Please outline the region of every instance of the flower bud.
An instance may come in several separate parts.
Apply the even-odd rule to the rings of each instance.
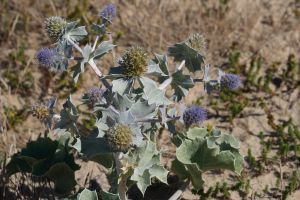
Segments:
[[[124,69],[124,75],[128,77],[129,78],[139,77],[143,75],[147,70],[147,55],[143,48],[139,47],[131,47],[126,51],[121,60],[119,63]]]
[[[190,107],[192,108],[188,108],[184,111],[183,116],[183,120],[186,126],[189,127],[193,125],[201,124],[201,123],[207,119],[207,112],[203,108],[195,106]]]
[[[63,18],[56,16],[52,17],[50,17],[45,20],[45,29],[50,39],[54,42],[58,41],[62,35],[67,24],[67,23]]]
[[[133,139],[133,133],[131,129],[126,125],[122,124],[117,124],[108,131],[108,135],[107,136],[109,144],[112,150],[117,151],[121,151],[123,152],[128,150],[131,146]]]

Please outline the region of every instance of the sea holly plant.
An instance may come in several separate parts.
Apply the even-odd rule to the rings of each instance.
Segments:
[[[103,73],[105,66],[97,66],[98,62],[104,55],[114,51],[114,46],[110,26],[116,16],[116,8],[113,4],[109,4],[100,12],[98,21],[88,28],[80,25],[77,21],[70,22],[60,17],[50,17],[45,20],[45,29],[53,45],[39,49],[36,58],[40,66],[56,72],[67,71],[73,78],[75,84],[89,66],[99,81],[100,86],[96,85],[82,94],[82,101],[81,105],[75,105],[70,94],[60,112],[56,112],[55,102],[61,100],[52,100],[47,104],[35,104],[32,108],[32,114],[41,120],[46,126],[49,132],[56,136],[56,141],[50,142],[48,137],[42,138],[36,141],[37,147],[31,144],[19,154],[15,155],[8,166],[12,166],[11,172],[15,173],[23,169],[36,175],[46,176],[53,181],[57,189],[61,193],[69,194],[74,184],[74,172],[79,167],[73,163],[74,155],[85,160],[91,160],[107,168],[107,177],[111,189],[97,193],[86,189],[72,197],[79,199],[97,199],[99,194],[104,199],[127,200],[127,193],[135,184],[143,195],[154,180],[168,185],[168,177],[170,172],[175,173],[187,186],[190,182],[197,191],[203,188],[204,182],[201,175],[209,170],[224,169],[240,174],[242,169],[243,159],[239,152],[239,143],[231,134],[203,125],[208,116],[207,109],[193,105],[185,106],[184,101],[190,90],[197,84],[203,84],[204,90],[208,93],[224,90],[236,90],[240,85],[240,80],[237,75],[229,74],[219,70],[218,79],[211,81],[209,65],[205,63],[204,53],[206,46],[205,38],[200,34],[193,34],[186,40],[169,47],[167,55],[150,54],[141,46],[133,46],[126,49],[117,61],[118,65],[110,68],[107,74]],[[163,150],[158,148],[157,141],[157,136],[161,130],[167,130],[173,143],[177,146],[171,168],[166,168],[161,162]],[[56,167],[58,162],[71,176],[69,185],[64,188],[58,177],[62,173],[51,169]],[[81,121],[81,114],[83,109],[93,115],[95,122],[93,128],[87,128]],[[42,139],[46,141],[52,156],[35,155],[35,148],[40,147]],[[92,44],[88,43],[84,45],[81,41],[88,36],[87,30],[91,30],[91,38],[96,38]],[[170,199],[178,199],[183,191],[178,190]],[[43,152],[48,150],[45,145]],[[35,172],[41,167],[42,171]],[[26,163],[23,167],[22,160]]]

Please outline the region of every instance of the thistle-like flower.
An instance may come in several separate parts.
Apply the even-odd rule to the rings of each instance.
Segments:
[[[236,89],[241,85],[240,77],[238,75],[232,74],[225,74],[221,76],[220,81],[220,85],[221,89],[235,90]]]
[[[46,126],[51,127],[52,123],[52,119],[54,115],[54,107],[56,103],[56,99],[52,98],[46,103],[38,103],[32,106],[30,110],[31,115],[37,118],[45,124]]]
[[[67,65],[67,60],[63,58],[63,56],[55,49],[43,48],[39,50],[36,55],[36,58],[38,62],[41,66],[45,67],[50,70],[54,70],[60,69],[65,70],[65,69]]]
[[[42,104],[36,104],[31,107],[31,111],[32,115],[36,117],[40,120],[43,121],[49,118],[50,114],[50,111],[46,105]]]
[[[190,36],[186,42],[187,45],[194,49],[198,52],[203,52],[205,50],[206,46],[206,39],[203,37],[204,36],[198,33],[196,33],[191,35]]]
[[[112,150],[116,151],[120,151],[124,152],[128,150],[131,146],[133,141],[133,133],[131,129],[126,125],[122,124],[116,124],[115,126],[109,129],[107,136],[108,141],[110,146]]]
[[[58,41],[62,35],[67,24],[66,20],[63,19],[63,18],[56,16],[52,17],[50,17],[45,20],[45,29],[50,39],[54,42]]]
[[[207,114],[206,110],[200,107],[194,106],[191,107],[186,109],[183,114],[183,120],[187,128],[188,127],[192,125],[195,125],[200,124],[207,119]]]
[[[101,102],[103,98],[103,96],[105,92],[105,90],[100,88],[91,88],[87,93],[87,105],[91,108],[96,104]]]
[[[122,58],[119,62],[119,63],[124,69],[124,75],[129,78],[139,77],[143,75],[147,70],[147,60],[148,58],[146,53],[143,48],[136,46],[128,49],[122,57]]]
[[[113,4],[108,4],[100,13],[99,15],[101,19],[102,19],[104,23],[107,22],[111,23],[111,21],[115,18],[116,14],[116,6]]]

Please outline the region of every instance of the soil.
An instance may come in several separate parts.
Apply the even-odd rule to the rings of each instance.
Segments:
[[[248,68],[253,55],[259,55],[265,60],[260,75],[268,73],[267,69],[275,63],[285,63],[289,55],[294,54],[299,61],[300,57],[300,5],[298,0],[229,0],[227,4],[222,4],[217,0],[206,1],[202,0],[127,0],[111,0],[117,5],[118,11],[117,17],[112,24],[111,30],[118,46],[115,51],[116,57],[109,55],[103,60],[98,63],[106,72],[108,67],[114,65],[126,47],[137,45],[144,47],[148,52],[163,54],[170,45],[185,40],[189,34],[199,32],[207,38],[207,46],[205,54],[207,62],[213,67],[220,67],[227,71],[228,53],[233,46],[241,52],[240,62]],[[49,46],[50,42],[43,30],[43,21],[47,16],[57,15],[70,19],[81,19],[83,23],[91,24],[97,17],[99,11],[109,1],[89,0],[80,1],[76,0],[61,1],[57,0],[3,0],[0,4],[1,15],[0,36],[0,144],[1,154],[11,155],[25,146],[27,141],[36,139],[44,130],[43,125],[30,115],[24,114],[24,121],[13,126],[8,124],[8,118],[5,112],[5,108],[14,106],[20,110],[33,104],[53,96],[59,97],[57,107],[60,108],[65,99],[60,96],[66,95],[70,91],[55,89],[60,75],[54,76],[45,92],[44,88],[50,73],[42,71],[33,59],[38,48]],[[260,132],[268,133],[274,131],[268,122],[268,114],[260,108],[253,106],[255,99],[268,98],[266,103],[276,122],[293,118],[294,123],[300,126],[300,113],[299,88],[295,88],[290,94],[275,90],[272,96],[263,92],[255,92],[244,94],[250,101],[250,106],[246,106],[240,115],[231,121],[227,118],[211,117],[208,122],[221,129],[230,132],[240,141],[242,154],[246,156],[250,147],[254,157],[258,157],[262,149],[259,137]],[[277,172],[288,173],[295,169],[300,172],[299,165],[292,162],[282,163],[282,167],[277,163],[273,163],[268,171],[258,176],[250,177],[250,192],[244,198],[236,192],[231,193],[230,199],[273,199],[270,197],[252,197],[256,193],[261,194],[266,185],[276,187]],[[86,163],[79,161],[83,166],[76,175],[79,185],[84,187],[87,175],[91,179],[95,179],[104,189],[109,187],[104,174],[104,169],[91,162]],[[14,88],[4,75],[6,69],[17,69],[21,84],[27,72],[31,71],[34,81],[33,89],[23,92],[21,87]],[[235,182],[239,176],[226,172],[212,172],[204,174],[205,185],[206,189],[218,182]],[[99,84],[92,70],[88,69],[83,76],[80,88],[72,96],[75,104],[80,102],[80,95],[89,88]],[[202,86],[196,86],[184,100],[187,105],[195,103],[197,99],[201,99],[202,106],[209,106],[209,102],[215,97],[206,95]],[[169,166],[175,149],[171,144],[169,134],[164,132],[160,138],[160,147],[169,149],[170,155],[163,158],[164,163]],[[156,191],[154,185],[148,192],[155,191],[150,199],[167,199],[175,190],[171,187]],[[195,200],[200,197],[192,194],[190,188],[183,194],[182,199]],[[296,190],[288,199],[295,200],[300,199],[300,190]],[[18,54],[24,48],[23,59],[14,59],[12,55]],[[215,111],[208,107],[209,112],[213,115]],[[280,64],[276,72],[283,71]],[[288,184],[287,180],[283,180],[283,187]],[[95,38],[91,37],[90,42]]]

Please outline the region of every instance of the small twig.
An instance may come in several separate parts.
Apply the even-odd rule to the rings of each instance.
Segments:
[[[16,26],[18,22],[20,16],[21,15],[17,14],[14,21],[11,29],[8,35],[10,37],[14,32]]]
[[[167,200],[175,200],[179,199],[182,194],[189,185],[190,181],[189,179],[185,182],[184,182],[182,186]]]
[[[282,164],[280,159],[279,161],[280,175],[280,185],[281,195],[281,199],[283,199],[283,192],[282,194],[283,190],[283,179]]]

